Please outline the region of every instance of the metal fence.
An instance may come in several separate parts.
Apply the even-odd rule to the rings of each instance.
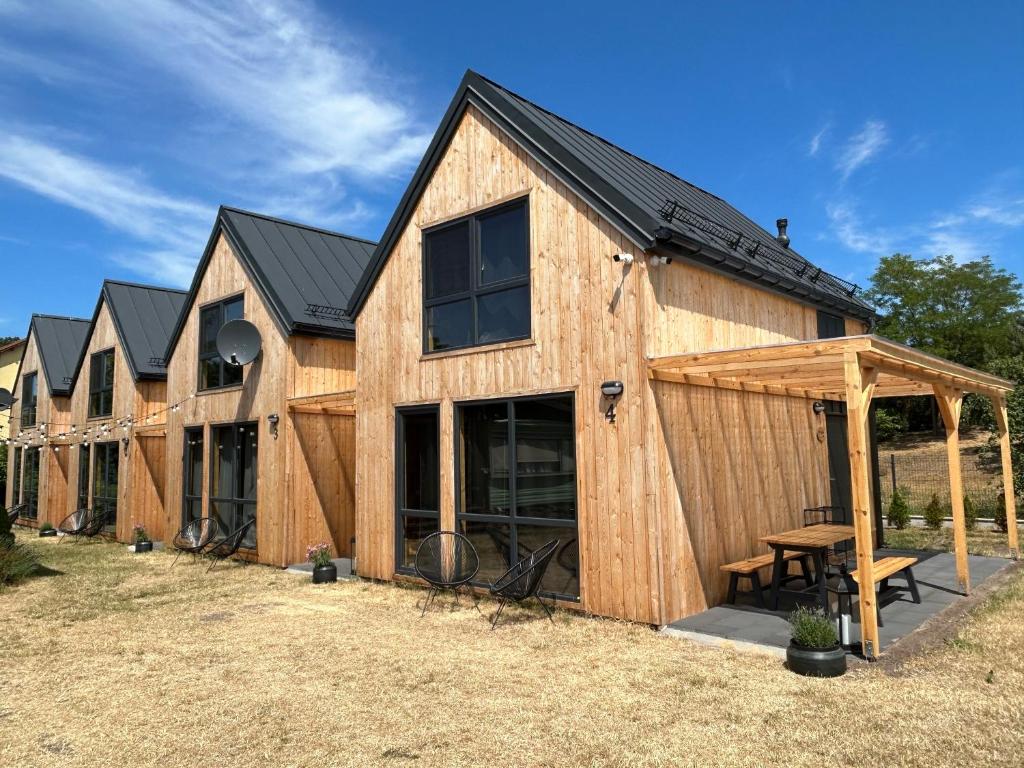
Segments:
[[[904,493],[912,515],[922,515],[933,495],[937,496],[948,516],[950,512],[950,492],[947,457],[944,446],[940,444],[933,450],[906,452],[891,452],[879,451],[879,466],[883,512],[887,512],[894,489],[899,488]],[[998,504],[998,498],[1003,489],[1000,465],[976,447],[962,451],[961,469],[964,492],[974,502],[979,518],[991,518]]]

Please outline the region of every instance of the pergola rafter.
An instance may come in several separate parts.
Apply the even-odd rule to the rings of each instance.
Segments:
[[[936,397],[945,427],[958,581],[966,594],[970,590],[959,446],[959,423],[963,394],[970,391],[990,398],[995,409],[1000,441],[1009,548],[1016,559],[1019,553],[1005,395],[1014,387],[1011,382],[873,335],[865,335],[649,358],[647,375],[653,380],[763,394],[819,400],[843,400],[847,406],[847,426],[857,561],[861,584],[873,584],[872,495],[870,491],[868,413],[873,398],[928,395]],[[859,600],[864,654],[872,658],[879,646],[874,590],[863,589]]]
[[[355,401],[355,390],[348,390],[338,392],[288,398],[288,408],[290,413],[301,413],[319,415],[330,415],[355,416],[356,412]]]

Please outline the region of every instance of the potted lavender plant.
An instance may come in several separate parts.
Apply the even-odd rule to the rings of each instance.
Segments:
[[[317,584],[335,582],[337,578],[337,569],[332,561],[330,545],[322,542],[307,547],[307,560],[313,564],[312,583]]]

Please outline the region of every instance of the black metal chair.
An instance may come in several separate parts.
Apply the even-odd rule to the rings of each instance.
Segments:
[[[493,596],[502,600],[492,622],[492,630],[494,629],[506,604],[510,602],[522,603],[532,597],[540,603],[553,624],[553,616],[550,609],[537,594],[549,564],[561,542],[557,539],[548,542],[538,549],[522,559],[492,584],[490,591]]]
[[[92,510],[84,507],[73,512],[61,521],[57,528],[58,532],[64,534],[63,538],[80,536],[92,520]]]
[[[209,556],[213,559],[207,572],[211,571],[218,562],[225,560],[237,553],[250,529],[257,522],[253,518],[222,538],[214,541],[210,544],[203,554]]]
[[[424,601],[421,618],[435,597],[442,591],[449,590],[453,592],[458,604],[458,590],[469,584],[479,571],[480,562],[478,553],[470,540],[462,534],[452,531],[437,531],[426,537],[419,545],[414,560],[414,567],[416,574],[430,585],[430,589]]]
[[[8,520],[10,525],[14,525],[22,514],[27,510],[27,504],[19,504],[11,507],[7,512]]]
[[[99,512],[92,510],[88,521],[78,535],[87,538],[93,538],[100,534],[105,528],[107,516],[107,511]]]
[[[194,558],[210,545],[220,533],[220,526],[216,518],[210,517],[194,519],[180,530],[173,539],[172,544],[178,551],[176,556],[170,567],[174,565],[182,553],[190,553]]]

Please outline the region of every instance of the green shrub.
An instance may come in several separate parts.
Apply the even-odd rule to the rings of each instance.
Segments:
[[[0,504],[0,547],[12,545],[14,541],[14,535],[12,529],[12,524],[8,518],[7,510]]]
[[[995,526],[1000,532],[1007,533],[1009,528],[1006,514],[1005,497],[1004,492],[1000,492],[997,498],[996,503],[992,515]],[[1018,522],[1021,520],[1018,514]],[[1018,503],[1018,508],[1021,506]]]
[[[45,531],[52,530],[54,527],[52,523],[48,521],[44,521],[39,527],[40,531]]]
[[[910,523],[911,517],[910,510],[903,491],[897,488],[893,493],[889,506],[887,518],[889,525],[900,530],[905,529]]]
[[[23,580],[29,576],[36,570],[38,563],[32,552],[23,545],[15,543],[0,547],[0,585],[14,584]]]
[[[965,495],[963,501],[965,524],[966,530],[974,530],[976,527],[978,516],[977,508],[969,495]]]
[[[938,498],[937,494],[933,494],[931,499],[925,510],[923,515],[925,524],[929,529],[938,530],[943,527],[945,516],[945,512]]]
[[[808,608],[801,606],[790,614],[791,636],[795,645],[811,649],[822,649],[834,647],[838,642],[838,636],[834,622],[824,611],[818,608]]]
[[[877,440],[881,442],[886,442],[906,432],[908,428],[906,415],[902,413],[879,407],[876,410],[876,416],[875,427]]]

